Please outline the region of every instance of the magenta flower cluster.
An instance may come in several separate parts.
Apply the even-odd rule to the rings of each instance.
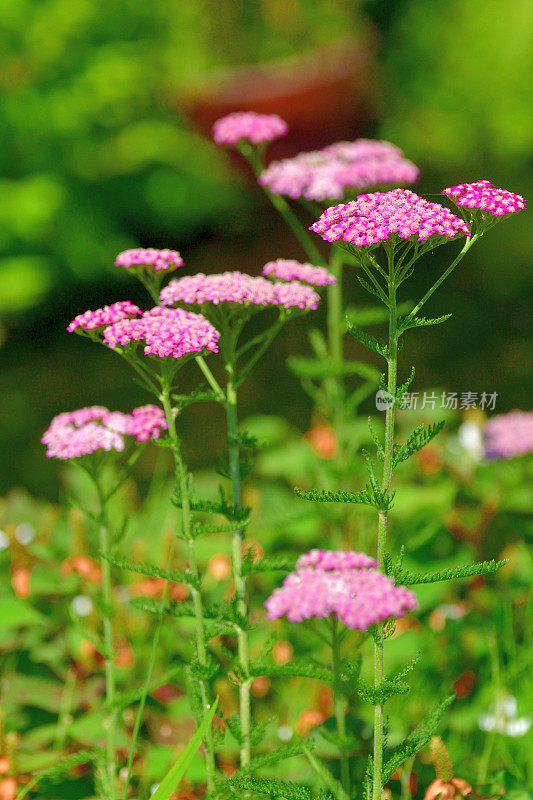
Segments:
[[[177,359],[187,355],[201,353],[207,351],[218,353],[219,332],[203,316],[181,309],[164,308],[157,306],[141,314],[141,318],[122,320],[104,329],[103,340],[110,348],[124,347],[137,342],[144,342],[144,354]]]
[[[328,208],[310,228],[328,242],[333,242],[341,240],[355,247],[372,247],[394,237],[422,242],[431,240],[455,239],[459,234],[469,235],[468,224],[441,205],[427,200],[406,189],[395,189],[387,192],[360,195],[356,200]]]
[[[147,267],[156,271],[164,270],[169,271],[184,266],[184,262],[179,252],[174,250],[149,248],[148,249],[138,248],[122,251],[115,260],[115,266],[120,266],[127,268]]]
[[[374,568],[376,562],[364,554],[329,551],[312,551],[298,560],[296,571],[286,577],[281,588],[276,589],[265,604],[268,618],[273,620],[285,615],[289,621],[298,622],[313,618],[324,618],[332,615],[349,628],[365,631],[372,625],[393,617],[401,617],[418,606],[415,594],[403,586],[396,586],[391,578]]]
[[[324,267],[318,267],[308,263],[301,263],[295,260],[281,258],[276,260],[268,262],[264,267],[262,271],[263,276],[272,277],[285,281],[291,281],[296,280],[312,286],[320,286],[333,285],[337,283],[336,277]]]
[[[321,150],[301,153],[294,157],[271,163],[259,177],[259,184],[266,187],[274,194],[285,195],[293,199],[302,198],[312,201],[341,200],[348,190],[358,191],[372,187],[393,184],[407,185],[416,182],[419,177],[419,170],[415,165],[404,157],[402,151],[388,142],[375,140],[358,139],[352,142],[340,142],[329,146]]]
[[[507,459],[533,452],[533,412],[527,412],[516,410],[506,414],[499,415],[488,420],[484,426],[485,446],[485,454],[488,459],[503,458]]]
[[[136,409],[130,414],[115,411],[111,412],[103,406],[94,406],[62,413],[54,417],[49,427],[40,441],[47,446],[46,456],[62,459],[72,459],[91,454],[97,451],[113,451],[121,452],[125,446],[125,436],[131,436],[141,443],[158,438],[167,427],[163,410],[155,405],[147,405]]]
[[[495,216],[503,216],[526,209],[527,203],[522,196],[503,189],[497,188],[490,182],[486,180],[481,180],[470,184],[466,183],[460,184],[444,189],[442,193],[451,199],[456,205],[473,210],[479,210]]]
[[[129,300],[117,302],[113,304],[94,311],[89,310],[75,317],[73,321],[67,326],[67,331],[72,332],[77,329],[88,330],[95,330],[122,320],[128,319],[142,314],[142,311]]]
[[[235,112],[217,120],[213,126],[212,133],[214,140],[217,145],[235,146],[244,141],[257,145],[268,142],[283,136],[288,132],[288,125],[283,119],[274,114],[261,114],[253,112]]]
[[[236,271],[209,275],[201,273],[171,281],[161,292],[160,299],[164,306],[180,303],[194,305],[232,303],[249,306],[281,306],[285,308],[298,308],[304,310],[315,310],[318,306],[320,298],[312,289],[297,282],[281,283],[273,283],[263,277],[255,277]]]

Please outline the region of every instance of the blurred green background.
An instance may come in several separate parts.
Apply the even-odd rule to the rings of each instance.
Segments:
[[[358,136],[385,137],[398,145],[422,168],[421,193],[436,193],[449,184],[482,177],[532,198],[533,192],[531,75],[533,71],[533,6],[529,0],[389,0],[357,2],[338,0],[150,0],[3,0],[0,24],[1,80],[0,293],[0,426],[0,492],[16,484],[52,498],[57,494],[56,465],[46,460],[39,439],[52,416],[63,410],[96,403],[126,410],[145,399],[116,358],[63,330],[76,313],[127,297],[145,303],[141,290],[112,265],[117,251],[136,245],[179,248],[190,272],[239,269],[257,274],[267,259],[302,255],[242,166],[212,145],[208,132],[215,118],[236,108],[278,112],[288,120],[292,132],[270,152],[275,157]],[[498,391],[497,411],[530,407],[532,348],[528,325],[531,296],[530,266],[533,247],[526,214],[500,226],[472,252],[427,311],[432,315],[453,311],[454,324],[418,337],[416,355],[406,345],[405,360],[419,363],[418,389],[437,384],[451,391]],[[275,410],[306,429],[310,409],[296,382],[281,366],[283,356],[305,349],[304,320],[285,331],[276,352],[267,357],[243,396],[243,413]],[[192,420],[186,445],[192,467],[212,461],[220,441],[218,412],[203,407]],[[414,297],[429,280],[420,270],[409,286]],[[348,300],[368,303],[348,280]],[[428,259],[426,268],[432,276],[440,267]],[[199,441],[193,430],[200,423],[205,434]]]

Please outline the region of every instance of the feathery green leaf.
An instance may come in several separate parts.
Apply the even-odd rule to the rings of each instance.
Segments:
[[[473,563],[469,565],[447,568],[432,572],[424,573],[418,573],[400,568],[394,570],[394,576],[396,584],[413,585],[426,584],[462,578],[488,574],[496,572],[508,563],[508,558],[500,561],[493,560]]]

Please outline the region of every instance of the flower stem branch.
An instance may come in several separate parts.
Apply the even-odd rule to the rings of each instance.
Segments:
[[[334,685],[334,704],[337,732],[340,742],[341,783],[349,798],[351,791],[351,782],[349,760],[349,755],[346,744],[346,719],[345,719],[347,704],[341,686],[341,669],[342,665],[341,656],[341,641],[339,633],[338,619],[332,618],[331,622],[332,630],[332,661]]]

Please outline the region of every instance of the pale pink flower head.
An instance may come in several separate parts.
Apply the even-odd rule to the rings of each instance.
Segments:
[[[139,442],[145,442],[158,438],[167,426],[162,408],[150,405],[134,409],[131,414],[113,411],[101,406],[94,406],[62,413],[53,418],[41,441],[47,448],[46,456],[66,460],[73,459],[94,454],[114,451],[119,453],[124,450],[128,436]]]
[[[315,310],[319,303],[319,296],[312,289],[297,282],[281,283],[274,283],[261,276],[255,277],[236,271],[209,275],[201,273],[173,280],[161,292],[160,297],[161,303],[165,306],[180,304],[201,306],[203,313],[209,314],[209,307],[230,304],[234,312],[241,306],[247,313],[269,307],[282,307],[286,309]]]
[[[324,267],[315,266],[309,263],[301,263],[295,260],[281,258],[270,262],[263,267],[262,274],[267,277],[274,278],[284,281],[298,281],[312,286],[319,287],[330,285],[335,285],[337,282],[336,277]]]
[[[298,622],[313,618],[324,618],[333,616],[349,628],[365,631],[371,626],[391,618],[398,618],[418,607],[415,594],[403,586],[396,586],[393,580],[375,568],[375,561],[364,554],[332,551],[312,551],[298,560],[296,571],[286,577],[281,587],[275,590],[265,604],[268,618],[273,620],[285,615],[289,621]]]
[[[128,300],[118,302],[94,311],[89,310],[75,317],[73,321],[67,327],[67,332],[97,331],[108,325],[122,320],[141,315],[142,311],[135,305]]]
[[[395,189],[390,191],[361,195],[354,201],[328,208],[310,228],[325,240],[331,242],[341,241],[352,247],[375,247],[388,240],[400,239],[409,240],[413,243],[428,242],[431,247],[462,235],[469,235],[468,224],[441,205],[427,200],[406,189]]]
[[[112,348],[126,348],[141,343],[144,354],[165,358],[179,359],[209,352],[218,352],[218,344],[219,333],[207,319],[200,315],[181,309],[164,308],[157,306],[141,314],[141,318],[122,320],[104,329],[103,342]]]
[[[484,426],[485,446],[485,454],[487,459],[509,459],[528,454],[533,452],[533,412],[527,412],[516,410],[511,412],[490,418]]]
[[[376,140],[359,139],[351,142],[339,142],[317,151],[303,152],[294,157],[272,162],[259,176],[259,183],[274,194],[320,202],[343,199],[346,194],[356,192],[373,187],[389,185],[407,185],[416,182],[419,177],[419,169],[411,162],[405,158],[401,150],[388,142]]]
[[[486,180],[480,180],[473,183],[463,183],[444,189],[442,193],[448,197],[457,205],[473,212],[480,211],[484,214],[488,214],[494,217],[502,217],[526,209],[527,203],[522,196],[503,189],[496,188],[492,183]]]
[[[120,266],[128,269],[153,271],[157,272],[161,271],[168,272],[184,266],[184,262],[179,252],[174,250],[167,249],[143,248],[135,248],[120,252],[115,261],[115,266]]]
[[[248,143],[254,145],[259,145],[270,142],[287,134],[289,125],[276,114],[263,114],[252,112],[235,112],[216,120],[212,130],[213,139],[217,145],[224,145],[234,147],[242,143]]]

